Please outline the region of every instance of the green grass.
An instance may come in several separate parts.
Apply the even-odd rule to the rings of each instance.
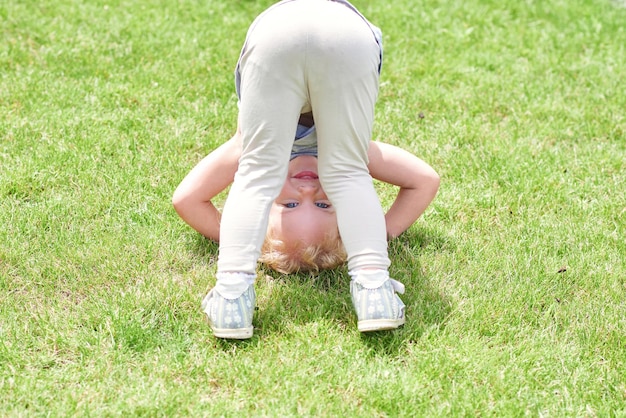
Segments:
[[[361,335],[357,332],[344,270],[325,272],[318,277],[286,276],[260,270],[255,335],[250,341],[230,342],[213,339],[199,309],[200,299],[213,284],[217,247],[187,228],[171,209],[170,195],[190,167],[234,132],[237,110],[231,75],[249,22],[272,1],[99,1],[61,0],[50,2],[10,0],[0,5],[0,332],[0,416],[210,416],[214,415],[311,416],[626,416],[626,193],[626,5],[622,0],[478,1],[353,1],[385,33],[385,58],[375,131],[376,138],[402,146],[428,161],[442,175],[442,190],[423,218],[390,245],[393,276],[407,285],[408,323],[397,332]],[[389,206],[394,190],[378,184],[382,202]]]

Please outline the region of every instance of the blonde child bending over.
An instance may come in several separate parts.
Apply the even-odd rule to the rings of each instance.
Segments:
[[[387,236],[395,236],[408,228],[429,204],[437,190],[438,178],[431,168],[412,155],[392,146],[370,141],[382,58],[381,32],[345,0],[284,0],[267,9],[251,24],[235,73],[239,105],[238,134],[205,158],[185,179],[174,196],[174,204],[184,220],[207,237],[219,240],[219,253],[215,286],[201,303],[216,337],[240,339],[252,337],[252,315],[255,303],[256,266],[268,231],[284,244],[285,253],[296,253],[303,246],[341,240],[345,249],[351,283],[351,293],[360,332],[394,329],[405,323],[404,305],[396,293],[403,293],[403,286],[388,276]],[[396,200],[385,216],[376,195],[371,176],[401,187]],[[209,200],[233,181],[221,217]],[[310,136],[315,131],[316,152],[298,151],[293,138]],[[417,185],[415,177],[429,180]],[[195,200],[203,205],[189,204]]]

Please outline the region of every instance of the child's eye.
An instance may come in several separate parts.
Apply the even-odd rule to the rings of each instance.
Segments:
[[[331,205],[323,202],[316,202],[315,205],[320,208],[325,209],[329,208],[330,206]]]
[[[289,208],[294,208],[298,206],[298,203],[296,202],[291,202],[283,204],[284,207]]]

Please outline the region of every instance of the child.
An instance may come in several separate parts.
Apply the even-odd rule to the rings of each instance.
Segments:
[[[351,283],[351,292],[358,319],[358,330],[364,332],[397,328],[405,322],[404,305],[395,292],[403,292],[402,286],[389,278],[388,267],[386,220],[374,189],[368,166],[370,142],[382,55],[380,31],[366,20],[351,4],[343,0],[283,0],[263,12],[250,27],[235,73],[239,105],[238,135],[209,156],[208,160],[232,157],[233,149],[241,149],[237,165],[224,166],[215,179],[225,185],[225,179],[234,178],[220,221],[215,210],[210,215],[219,227],[205,235],[219,234],[219,249],[216,285],[205,298],[202,303],[215,337],[242,339],[252,337],[252,315],[255,303],[254,283],[257,263],[267,230],[272,203],[276,200],[285,210],[280,213],[282,221],[302,209],[320,208],[320,216],[313,215],[315,222],[325,218],[324,228],[310,230],[327,231],[333,210],[346,253]],[[290,160],[298,123],[306,118],[302,116],[314,116],[314,127],[317,137],[317,156],[305,155]],[[389,212],[398,212],[397,216],[387,216],[399,225],[391,225],[390,235],[403,231],[415,220],[401,215],[408,207],[394,204]],[[308,193],[307,205],[294,201],[281,202],[279,194],[283,186],[292,186],[299,194]],[[378,164],[386,164],[383,153],[374,146],[373,155],[381,159]],[[310,217],[299,225],[313,223]]]

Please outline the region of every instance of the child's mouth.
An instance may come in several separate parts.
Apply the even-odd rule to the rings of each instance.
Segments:
[[[312,180],[316,180],[318,179],[318,175],[315,173],[311,171],[303,171],[299,173],[292,177],[299,179]]]

